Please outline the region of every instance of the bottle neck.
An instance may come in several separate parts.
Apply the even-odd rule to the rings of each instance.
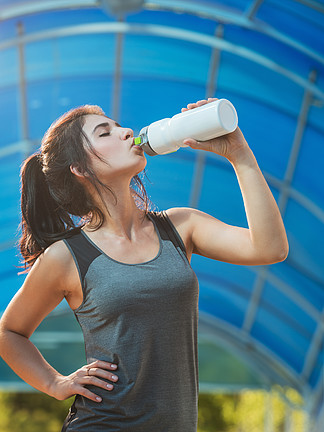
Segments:
[[[142,129],[140,133],[141,143],[141,148],[143,148],[144,152],[149,155],[152,156],[158,155],[151,147],[149,143],[148,136],[148,126],[146,126],[146,127]]]

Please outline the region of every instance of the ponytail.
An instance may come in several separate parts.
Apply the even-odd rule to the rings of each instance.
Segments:
[[[75,226],[69,214],[61,208],[52,197],[43,172],[41,158],[40,154],[34,154],[24,161],[21,171],[21,209],[22,219],[21,223],[22,235],[19,242],[20,250],[25,262],[25,270],[31,267],[42,252],[53,242],[63,238],[68,231]]]

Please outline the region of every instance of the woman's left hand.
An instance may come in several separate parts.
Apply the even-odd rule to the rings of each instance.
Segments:
[[[249,148],[247,143],[239,127],[237,127],[235,131],[219,137],[206,141],[197,141],[191,138],[184,139],[184,144],[189,145],[191,148],[213,152],[217,154],[225,157],[230,160],[230,161],[234,159],[236,154]],[[208,100],[201,100],[194,103],[187,104],[187,108],[182,108],[181,112],[187,111],[217,100],[217,98],[208,98]]]

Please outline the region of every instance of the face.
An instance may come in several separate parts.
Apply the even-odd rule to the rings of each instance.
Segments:
[[[92,166],[100,179],[112,181],[116,180],[120,181],[121,177],[132,179],[130,178],[142,171],[146,165],[146,159],[144,155],[144,151],[138,146],[134,146],[133,130],[121,127],[118,123],[107,117],[99,115],[87,115],[85,121],[83,130],[91,143],[92,147],[98,155],[106,161],[106,164],[89,151]]]

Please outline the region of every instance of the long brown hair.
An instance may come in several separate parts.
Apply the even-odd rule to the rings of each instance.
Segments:
[[[95,222],[94,229],[98,229],[104,223],[104,216],[99,207],[95,205],[89,193],[70,170],[70,165],[75,165],[81,173],[88,173],[88,178],[100,196],[103,188],[108,190],[117,198],[109,188],[99,180],[89,164],[89,157],[85,147],[99,158],[82,129],[86,115],[94,114],[106,116],[101,108],[95,105],[85,105],[80,107],[70,110],[53,123],[43,137],[40,152],[32,155],[24,161],[21,171],[21,211],[22,215],[21,226],[22,233],[19,244],[24,263],[25,270],[29,270],[46,248],[53,243],[69,236],[80,230],[86,221]],[[137,174],[131,181],[131,189],[137,205],[147,212],[149,207],[149,200],[142,181]]]

